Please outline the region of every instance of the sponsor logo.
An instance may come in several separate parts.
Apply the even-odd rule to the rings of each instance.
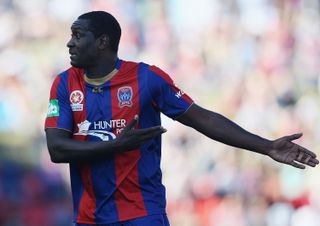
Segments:
[[[107,129],[120,128],[124,128],[126,125],[126,120],[124,119],[115,119],[117,120],[101,121],[93,122],[93,128],[96,130]]]
[[[132,87],[128,86],[125,86],[118,89],[118,93],[117,94],[119,102],[119,107],[122,108],[126,106],[127,107],[132,107],[132,100],[133,94]]]
[[[69,96],[70,102],[72,104],[70,104],[72,111],[83,111],[83,102],[82,104],[84,97],[83,92],[79,90],[75,90],[71,92],[70,97]]]
[[[78,132],[73,135],[92,136],[97,137],[101,139],[103,141],[107,141],[112,140],[116,138],[116,135],[112,132],[106,130],[110,129],[108,130],[113,130],[116,134],[120,134],[123,129],[126,125],[126,120],[124,119],[115,119],[117,120],[102,121],[90,122],[86,120],[78,124],[77,123],[78,128]]]
[[[182,97],[182,95],[186,94],[181,90],[179,90],[175,95],[178,99]]]
[[[52,99],[51,101],[50,99],[48,110],[47,117],[52,117],[59,116],[59,107],[58,100],[56,99]]]
[[[178,99],[182,97],[185,93],[179,88],[178,87],[175,83],[174,85],[178,90],[175,94],[175,95]]]

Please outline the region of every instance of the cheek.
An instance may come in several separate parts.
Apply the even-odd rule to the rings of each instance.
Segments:
[[[91,45],[88,44],[88,45],[83,46],[82,48],[83,56],[85,56],[85,57],[90,59],[95,56],[96,56],[96,54],[95,47]]]

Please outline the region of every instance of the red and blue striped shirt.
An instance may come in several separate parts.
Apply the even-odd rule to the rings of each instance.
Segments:
[[[139,115],[139,121],[135,128],[146,128],[161,125],[160,112],[174,119],[184,113],[192,105],[193,100],[175,86],[171,78],[159,68],[145,64],[118,60],[116,67],[118,71],[110,80],[99,86],[92,85],[84,80],[84,70],[72,67],[56,77],[51,88],[49,109],[44,128],[56,128],[68,130],[72,133],[75,140],[96,141],[106,141],[117,138],[124,127],[133,119],[135,115]],[[161,151],[161,134],[145,144],[139,149],[115,155],[95,163],[87,164],[70,163],[70,171],[74,211],[74,222],[88,224],[106,224],[156,214],[165,214],[166,201],[165,196],[165,188],[162,183],[162,175],[160,167]]]

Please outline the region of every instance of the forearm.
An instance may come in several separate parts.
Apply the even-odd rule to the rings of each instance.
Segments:
[[[267,154],[268,150],[270,150],[271,146],[271,141],[268,140],[257,135],[251,133],[245,130],[230,120],[219,114],[211,112],[208,122],[204,124],[200,127],[195,129],[197,130],[210,138],[235,147],[241,148],[263,154]]]
[[[58,163],[83,162],[87,162],[99,160],[109,157],[117,153],[121,153],[127,151],[136,150],[148,141],[160,135],[166,131],[163,127],[159,126],[141,129],[133,129],[135,125],[138,121],[138,117],[135,117],[123,130],[120,135],[120,136],[113,140],[107,141],[98,141],[92,142],[84,141],[80,141],[72,139],[72,133],[68,131],[56,128],[50,128],[46,129],[46,133],[47,143],[50,155],[52,161]]]
[[[225,117],[217,113],[209,111],[198,106],[193,108],[194,114],[189,116],[196,115],[198,116],[194,117],[185,117],[181,122],[186,125],[192,127],[203,134],[210,138],[228,145],[244,149],[263,154],[267,154],[270,149],[271,149],[272,145],[271,141],[251,133],[242,128],[238,125]]]
[[[109,141],[99,141],[95,142],[79,141],[71,139],[66,138],[62,138],[54,141],[53,143],[48,142],[48,147],[52,161],[56,163],[64,163],[79,162],[86,161],[84,162],[100,160],[109,156],[113,155],[119,149],[115,140]]]

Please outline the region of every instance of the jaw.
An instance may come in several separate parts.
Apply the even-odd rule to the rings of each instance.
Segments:
[[[74,54],[70,55],[70,64],[74,67],[80,68],[84,68],[86,67],[86,63],[89,62],[90,62],[90,60],[86,60],[81,58],[78,54]]]
[[[76,64],[77,62],[77,55],[71,54],[73,55],[70,55],[69,59],[70,57],[70,63],[72,64]]]
[[[79,69],[89,70],[95,68],[96,68],[97,64],[93,63],[95,62],[93,59],[89,60],[90,59],[86,60],[85,60],[77,58],[78,59],[72,59],[70,60],[70,64],[74,67],[81,68]]]
[[[70,63],[73,67],[77,67],[80,68],[81,64],[80,66],[77,60],[76,60],[72,57],[70,57]]]

